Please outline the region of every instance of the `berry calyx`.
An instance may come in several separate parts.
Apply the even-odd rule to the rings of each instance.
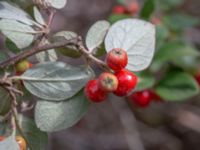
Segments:
[[[19,61],[19,62],[15,64],[16,75],[20,75],[28,69],[32,67],[32,64],[27,60],[21,60],[23,61]]]
[[[112,92],[116,90],[118,86],[118,80],[116,76],[110,73],[106,72],[102,73],[99,77],[99,88],[104,91],[107,92]]]
[[[115,73],[116,76],[118,80],[118,85],[117,90],[114,91],[114,94],[118,96],[124,96],[128,94],[137,84],[137,76],[131,72],[127,70],[122,70],[120,71]]]
[[[141,107],[146,107],[150,104],[151,100],[151,92],[148,90],[143,90],[145,91],[136,92],[132,94],[131,94],[129,98],[130,98],[131,102],[133,102],[133,104],[134,104]]]
[[[105,100],[107,96],[107,93],[99,88],[99,82],[96,78],[95,80],[92,80],[88,81],[88,82],[85,87],[84,92],[87,98],[93,102],[101,102]]]
[[[126,51],[122,50],[124,49],[118,48],[114,48],[116,49],[113,49],[109,52],[108,53],[106,58],[106,62],[109,68],[110,68],[115,71],[118,71],[126,67],[126,66],[128,62],[128,57]]]
[[[26,146],[26,142],[23,137],[19,136],[16,136],[16,140],[20,148],[20,150],[26,150],[27,144]]]
[[[120,5],[117,5],[113,7],[112,12],[115,14],[124,14],[126,12],[126,8],[124,6]]]

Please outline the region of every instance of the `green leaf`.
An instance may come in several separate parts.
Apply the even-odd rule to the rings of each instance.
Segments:
[[[65,101],[59,102],[54,102],[46,101],[42,100],[37,102],[35,110],[35,120],[38,127],[39,128],[43,131],[51,132],[58,131],[63,129],[68,128],[72,126],[79,121],[86,112],[88,110],[89,102],[83,94],[83,92],[79,92],[78,94],[71,98]]]
[[[33,9],[35,20],[42,25],[46,25],[46,24],[42,15],[36,6],[34,6]]]
[[[145,21],[137,19],[126,19],[117,22],[111,26],[105,39],[105,47],[107,52],[115,48],[121,48],[123,49],[127,52],[128,56],[128,64],[126,68],[129,70],[134,71],[140,71],[146,69],[150,64],[152,60],[154,54],[155,48],[155,26]]]
[[[131,18],[131,16],[130,15],[122,14],[114,14],[110,15],[110,17],[108,19],[108,20],[111,24],[115,24],[114,23],[123,19]]]
[[[156,87],[155,90],[158,95],[163,99],[167,101],[181,101],[192,97],[199,93],[199,87],[195,79],[190,74],[182,72],[170,72],[162,79]]]
[[[156,28],[156,47],[159,48],[165,43],[167,38],[169,35],[169,30],[163,25],[157,25]]]
[[[62,8],[66,5],[67,1],[68,0],[44,0],[51,5],[53,7],[57,9],[61,9]]]
[[[138,78],[138,83],[136,87],[136,91],[140,91],[151,88],[154,86],[155,82],[155,78],[152,76],[148,74],[144,73],[138,73],[140,74],[136,74]]]
[[[6,48],[7,48],[12,52],[16,54],[20,52],[20,49],[16,46],[17,45],[13,42],[8,38],[7,37],[5,42]]]
[[[154,61],[163,62],[171,61],[176,59],[176,60],[185,56],[199,56],[200,54],[197,50],[189,45],[183,44],[185,43],[175,42],[167,42],[169,43],[165,43],[157,52],[155,56],[155,57]]]
[[[175,13],[177,14],[173,14],[171,15],[165,16],[163,20],[166,25],[173,30],[177,31],[190,27],[192,27],[199,24],[200,23],[199,18],[198,18],[191,16],[190,16],[186,14],[180,13]]]
[[[148,20],[154,11],[155,7],[155,0],[146,0],[142,9],[140,13],[141,18],[143,18],[147,20]]]
[[[168,11],[175,8],[179,6],[183,3],[184,0],[157,0],[159,7],[161,7],[161,10]]]
[[[81,55],[81,54],[77,49],[75,46],[68,46],[66,47],[58,48],[57,50],[62,54],[69,57],[76,58],[80,57]],[[56,33],[53,37],[53,41],[57,41],[56,42],[60,41],[64,39],[69,40],[77,37],[78,35],[76,33],[69,31],[63,31]]]
[[[94,24],[92,26],[89,30],[86,36],[86,45],[89,50],[89,51],[93,51],[96,48],[100,46],[103,42],[107,32],[110,26],[110,23],[104,20],[100,20],[102,21],[98,21]]]
[[[0,150],[20,150],[19,146],[15,139],[15,136],[13,135],[9,137],[2,141],[0,141]]]
[[[12,100],[9,94],[6,90],[1,87],[0,88],[0,115],[5,115],[10,109],[11,104],[11,100]]]
[[[91,79],[94,75],[91,69],[87,69],[86,67],[75,67],[59,62],[45,62],[47,63],[42,63],[37,65],[32,68],[27,70],[20,78],[24,80],[24,84],[27,90],[34,95],[43,99],[49,100],[52,101],[59,101],[64,100],[73,96],[79,91],[82,89],[89,79]]]
[[[200,62],[200,60],[197,58],[199,57],[193,56],[185,56],[179,59],[175,59],[173,60],[173,64],[175,64],[175,65],[180,67],[188,72],[193,73],[191,74],[196,74],[198,71],[197,67],[198,69]]]
[[[28,47],[33,41],[34,39],[34,35],[32,35],[36,33],[33,28],[27,25],[21,23],[14,20],[5,19],[1,19],[3,20],[0,20],[0,29],[4,35],[10,39],[13,42],[17,45],[17,47],[21,49],[22,48]]]
[[[0,18],[5,19],[9,19],[14,21],[18,21],[23,23],[27,25],[34,25],[35,23],[28,14],[16,6],[15,8],[14,6],[10,4],[5,1],[1,1],[0,4]]]
[[[125,4],[125,0],[117,0],[117,3],[120,4],[124,5]]]
[[[25,135],[25,136],[30,144],[31,148],[33,148],[37,150],[44,150],[47,144],[48,140],[48,136],[46,132],[43,132],[39,129],[37,127],[34,121],[33,120],[28,118],[24,116],[20,116],[19,119],[21,127],[22,128]]]
[[[99,47],[99,48],[93,51],[92,54],[96,57],[100,57],[107,53],[103,44]]]
[[[5,52],[1,51],[0,52],[0,62],[1,62],[5,61],[8,57],[8,56]]]

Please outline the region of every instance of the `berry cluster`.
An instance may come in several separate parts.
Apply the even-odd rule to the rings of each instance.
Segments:
[[[26,142],[24,138],[20,136],[16,136],[16,140],[20,148],[20,150],[26,150],[27,144],[26,146]],[[2,141],[6,138],[4,136],[0,136],[0,141]]]
[[[112,12],[115,14],[122,14],[135,15],[139,10],[139,6],[138,2],[135,1],[131,3],[127,6],[121,5],[117,5],[113,8]]]
[[[94,102],[100,102],[105,100],[109,92],[113,92],[115,95],[120,96],[125,96],[135,87],[137,83],[137,79],[136,75],[129,71],[123,68],[127,67],[126,66],[128,62],[128,58],[127,54],[124,50],[119,48],[115,48],[108,53],[106,59],[106,63],[110,69],[111,69],[115,72],[114,73],[106,72],[102,73],[99,77],[98,79],[90,80],[85,87],[85,90],[84,90],[86,97],[90,100]]]

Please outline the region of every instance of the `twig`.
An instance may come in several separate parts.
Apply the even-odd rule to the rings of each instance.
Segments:
[[[31,56],[40,52],[55,48],[58,48],[66,46],[73,45],[77,42],[78,39],[76,38],[72,38],[74,39],[66,40],[62,41],[51,44],[48,44],[34,48],[33,48],[30,50],[26,50],[20,53],[13,57],[12,57],[1,63],[0,64],[0,68],[3,69],[8,66],[13,65],[17,62],[21,60]]]

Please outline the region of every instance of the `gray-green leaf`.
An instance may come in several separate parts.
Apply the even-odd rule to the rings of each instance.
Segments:
[[[26,71],[21,77],[24,81],[24,84],[27,90],[28,90],[34,95],[43,99],[49,100],[52,101],[59,101],[64,100],[73,96],[79,91],[82,89],[89,79],[93,77],[93,72],[85,67],[75,67],[68,65],[67,66],[63,63],[59,62],[47,62],[45,63],[39,64],[32,68]]]
[[[46,24],[43,17],[42,16],[40,12],[36,6],[33,7],[33,8],[35,20],[42,25],[46,25]]]
[[[3,20],[0,20],[0,29],[5,36],[6,36],[17,45],[18,48],[24,48],[28,46],[32,43],[34,39],[34,35],[32,34],[36,33],[33,28],[27,25],[21,23],[14,20],[5,19],[1,19]]]
[[[52,132],[64,129],[72,126],[79,121],[86,112],[88,108],[89,104],[89,102],[85,97],[82,92],[79,92],[79,93],[70,99],[60,102],[51,102],[42,100],[37,102],[35,110],[35,120],[38,127],[39,128],[43,131]]]
[[[81,54],[77,49],[75,46],[69,46],[65,47],[59,48],[57,50],[62,54],[66,56],[72,57],[73,58],[77,58],[81,56]],[[53,41],[57,41],[55,42],[59,41],[64,40],[62,39],[69,40],[75,38],[78,36],[76,33],[69,31],[63,31],[56,33],[53,37]]]
[[[91,51],[93,50],[102,44],[106,35],[107,32],[110,26],[110,23],[108,21],[102,20],[103,21],[98,21],[93,25],[92,26],[89,30],[86,36],[86,45],[90,52]]]
[[[121,48],[127,51],[128,57],[128,64],[126,68],[132,71],[139,71],[143,70],[149,66],[152,60],[154,54],[155,46],[155,26],[145,21],[137,19],[126,19],[117,22],[111,26],[105,39],[105,43],[106,51],[108,52],[114,48]]]
[[[10,4],[5,1],[1,1],[3,2],[0,2],[0,18],[5,19],[9,19],[19,21],[25,24],[30,25],[34,25],[34,22],[28,14],[19,8],[14,6]]]

